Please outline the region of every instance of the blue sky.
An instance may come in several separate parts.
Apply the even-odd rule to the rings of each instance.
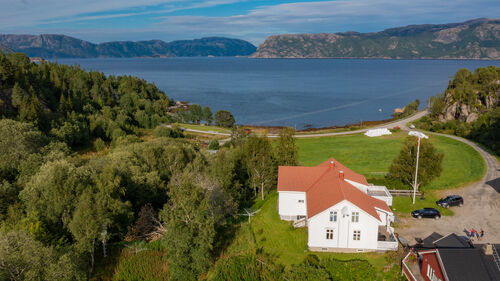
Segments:
[[[500,17],[500,0],[341,0],[333,1],[239,0],[45,0],[0,0],[0,33],[16,33],[31,34],[50,33],[65,34],[97,43],[118,40],[140,40],[159,39],[167,41],[198,38],[209,36],[223,36],[244,39],[256,44],[262,43],[266,37],[273,34],[294,33],[312,33],[353,31],[366,32],[379,31],[387,28],[412,24],[459,22],[479,17],[496,18]]]

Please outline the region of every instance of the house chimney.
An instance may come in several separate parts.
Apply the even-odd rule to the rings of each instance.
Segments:
[[[330,162],[330,167],[332,170],[335,166],[335,163],[332,159]]]
[[[341,171],[339,173],[339,178],[342,180],[344,180],[344,173],[345,172]]]
[[[483,247],[483,248],[485,255],[493,255],[493,250],[492,246],[493,247],[490,243],[486,243]]]

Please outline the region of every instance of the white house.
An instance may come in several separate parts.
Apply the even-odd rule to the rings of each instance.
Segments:
[[[394,216],[389,207],[392,203],[392,197],[386,187],[369,185],[363,176],[352,171],[334,159],[330,159],[315,167],[280,166],[278,176],[278,187],[279,199],[278,203],[279,215],[282,220],[293,221],[296,227],[308,226],[308,248],[313,251],[359,252],[396,250],[398,246],[391,224],[394,220]]]

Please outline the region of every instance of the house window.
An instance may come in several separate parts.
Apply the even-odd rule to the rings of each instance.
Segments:
[[[331,211],[330,214],[330,221],[332,222],[336,222],[337,220],[337,212],[335,211]]]
[[[304,200],[298,200],[298,203],[304,203]]]
[[[359,212],[352,212],[352,222],[359,222]]]
[[[354,230],[353,233],[353,240],[358,241],[360,240],[360,230]]]
[[[326,239],[331,240],[333,239],[333,234],[334,230],[332,229],[326,229]]]
[[[435,271],[428,263],[427,270],[427,277],[432,281],[440,281],[442,280],[435,275]]]

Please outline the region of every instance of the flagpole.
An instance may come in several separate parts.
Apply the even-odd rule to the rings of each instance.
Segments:
[[[413,204],[415,204],[416,191],[417,187],[418,168],[419,156],[420,141],[420,137],[418,137],[417,152],[416,168],[415,177],[414,185],[413,200]]]

